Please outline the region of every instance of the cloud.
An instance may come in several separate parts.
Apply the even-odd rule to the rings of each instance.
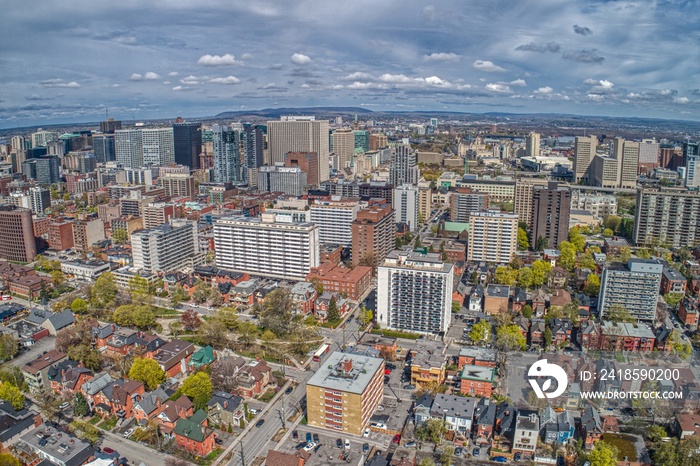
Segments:
[[[37,94],[33,94],[29,96],[25,96],[25,100],[30,101],[37,101],[54,100],[53,98],[43,97]]]
[[[518,79],[511,81],[509,84],[513,86],[526,86],[527,84],[525,80],[523,79]]]
[[[545,95],[554,93],[553,92],[553,90],[551,87],[547,86],[543,87],[541,87],[534,91],[535,94]]]
[[[144,79],[147,80],[155,80],[160,79],[160,77],[157,73],[148,71],[144,76]]]
[[[305,65],[311,62],[311,58],[309,56],[302,54],[298,53],[294,53],[290,58],[291,62],[297,65]]]
[[[241,56],[241,60],[249,60],[253,58],[253,55],[249,53],[245,53]]]
[[[676,97],[672,100],[676,103],[681,104],[686,104],[690,102],[690,100],[686,97]]]
[[[577,34],[585,36],[592,34],[593,31],[589,28],[583,26],[573,25],[573,31]]]
[[[134,81],[139,81],[143,80],[143,76],[142,74],[134,73],[129,77],[129,80]]]
[[[173,71],[175,72],[172,72],[168,73],[168,76],[173,77],[177,77],[181,73]]]
[[[191,75],[188,76],[180,80],[181,83],[187,85],[196,85],[200,84],[201,81],[199,77]]]
[[[380,81],[392,83],[408,83],[412,81],[412,79],[402,74],[382,74],[379,78]]]
[[[160,79],[160,77],[157,73],[149,71],[144,74],[137,73],[133,73],[129,78],[129,80],[133,81],[154,80]]]
[[[501,67],[496,65],[490,61],[481,60],[477,60],[473,62],[473,67],[475,70],[487,72],[502,72],[506,70]]]
[[[597,49],[593,49],[587,50],[569,50],[562,55],[563,58],[566,59],[583,63],[602,63],[605,59],[605,58],[597,54]]]
[[[51,80],[46,80],[39,82],[43,87],[50,88],[79,88],[82,86],[78,82],[74,81],[68,82],[62,79],[49,79]]]
[[[502,83],[490,83],[485,86],[487,90],[498,93],[512,93],[512,89],[507,85]]]
[[[600,102],[604,100],[605,100],[605,96],[598,94],[587,94],[588,99],[589,99],[596,102]]]
[[[366,82],[361,82],[357,81],[350,84],[346,87],[349,89],[357,90],[376,89],[386,89],[387,85],[382,83]]]
[[[207,54],[202,56],[201,56],[197,62],[197,64],[207,66],[229,66],[239,64],[240,62],[236,60],[232,54],[214,55]]]
[[[179,85],[172,88],[173,91],[186,91],[191,90],[194,88],[187,86],[181,86]]]
[[[556,42],[549,42],[546,44],[541,46],[534,43],[535,42],[529,42],[531,43],[521,45],[515,48],[516,51],[528,51],[542,53],[546,52],[550,52],[554,53],[559,52],[561,46]]]
[[[228,77],[219,77],[210,79],[208,82],[216,84],[230,85],[235,84],[239,84],[241,80],[233,76],[229,75]]]
[[[432,53],[428,55],[424,55],[423,59],[426,61],[434,61],[451,62],[455,62],[461,60],[461,56],[457,54],[453,53]]]
[[[349,81],[362,80],[366,80],[373,79],[371,75],[367,73],[363,72],[354,72],[350,74],[341,79]]]

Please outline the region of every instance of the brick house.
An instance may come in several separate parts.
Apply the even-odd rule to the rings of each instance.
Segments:
[[[153,358],[166,373],[170,377],[174,377],[181,373],[186,373],[189,360],[195,349],[193,344],[179,339],[175,339],[163,345]]]
[[[570,343],[571,341],[572,328],[573,328],[572,322],[568,319],[553,318],[549,320],[548,325],[552,333],[552,344],[559,346],[566,343]]]
[[[208,412],[208,417],[214,426],[221,425],[223,430],[229,426],[239,426],[242,420],[245,422],[242,398],[223,391],[218,391],[212,395],[212,397],[207,404]]]
[[[308,282],[297,282],[290,292],[290,297],[295,307],[295,313],[305,316],[313,312],[314,308],[314,302],[318,296],[312,284]]]
[[[687,296],[685,296],[682,300],[679,307],[678,314],[679,319],[685,324],[691,326],[698,324],[698,312],[700,307],[697,300]]]
[[[330,262],[324,262],[318,267],[312,268],[310,272],[306,277],[306,281],[311,282],[316,278],[323,286],[325,291],[337,292],[343,294],[352,300],[358,300],[369,288],[371,284],[372,272],[372,267],[358,266],[352,269],[337,266],[338,260],[334,263]]]
[[[665,266],[662,273],[660,287],[660,294],[664,295],[668,293],[676,293],[685,294],[686,291],[687,281],[686,277],[682,275],[679,271],[671,267]]]
[[[474,365],[464,365],[461,373],[460,392],[464,395],[487,397],[490,397],[493,389],[494,373],[494,368]]]
[[[466,365],[470,365],[486,367],[496,367],[496,352],[492,349],[477,347],[461,347],[458,357],[458,369],[461,370]]]
[[[247,397],[251,398],[261,394],[270,382],[272,378],[272,371],[265,361],[251,361],[241,369],[236,379],[238,384],[237,390],[239,395],[243,397]]]
[[[145,392],[145,388],[143,383],[131,380],[120,379],[110,386],[105,387],[102,392],[108,401],[112,414],[127,419],[133,417],[133,409],[137,397],[143,396]]]
[[[603,427],[601,419],[597,410],[593,405],[588,404],[582,413],[581,420],[581,435],[584,441],[584,445],[585,449],[591,449],[602,437],[603,433]]]
[[[29,362],[22,368],[22,372],[31,392],[36,393],[50,387],[50,382],[48,377],[48,373],[52,366],[55,366],[67,357],[66,354],[56,350],[46,353]]]
[[[159,388],[158,389],[145,393],[136,399],[132,412],[133,412],[133,416],[137,423],[141,425],[145,424],[150,420],[158,416],[164,408],[168,398],[167,394],[163,389]]]
[[[324,321],[328,318],[328,310],[332,298],[335,297],[337,311],[342,318],[350,309],[350,305],[348,300],[343,298],[336,294],[329,292],[325,292],[315,300],[314,307],[314,313],[317,318]]]
[[[510,287],[502,285],[490,284],[486,288],[484,294],[484,313],[489,314],[504,313],[508,311],[510,292]]]
[[[544,333],[546,326],[545,320],[538,318],[534,318],[531,320],[530,331],[530,345],[536,345],[541,346],[544,341]]]
[[[180,418],[175,422],[174,433],[177,447],[195,455],[202,457],[206,456],[214,450],[215,446],[215,437],[214,430],[208,427],[208,420],[206,411],[200,409],[190,417],[186,418]]]
[[[480,398],[476,405],[474,413],[474,420],[473,439],[476,444],[487,443],[491,441],[493,434],[496,417],[496,404],[488,398]]]

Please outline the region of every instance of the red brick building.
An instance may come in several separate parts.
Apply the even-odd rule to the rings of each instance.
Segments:
[[[372,268],[364,266],[357,266],[353,269],[336,266],[337,263],[327,262],[315,268],[312,268],[310,273],[306,276],[306,281],[311,282],[316,279],[323,285],[324,291],[328,291],[340,293],[345,295],[352,300],[358,300],[369,288],[371,284],[372,272]]]
[[[687,325],[698,325],[698,317],[699,305],[697,300],[687,296],[683,298],[680,304],[678,312],[678,316],[681,321]]]
[[[214,450],[215,446],[215,437],[214,430],[208,426],[207,412],[200,409],[190,417],[178,419],[175,424],[174,433],[178,448],[182,449],[192,454],[202,457],[206,456]]]

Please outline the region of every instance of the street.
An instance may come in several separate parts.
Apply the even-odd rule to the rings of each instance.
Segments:
[[[101,433],[103,436],[101,446],[102,448],[107,447],[111,448],[118,452],[122,457],[126,457],[131,465],[138,465],[142,463],[148,466],[165,466],[165,461],[169,456],[144,445],[124,438],[120,435],[102,430]]]

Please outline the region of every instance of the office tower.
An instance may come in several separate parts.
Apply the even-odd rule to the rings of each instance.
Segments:
[[[110,134],[116,133],[114,132],[122,129],[122,121],[116,121],[112,118],[109,118],[105,121],[100,122],[100,132]]]
[[[140,185],[151,186],[153,183],[153,178],[152,169],[148,168],[126,168],[123,170],[125,183],[133,185]]]
[[[21,136],[13,136],[11,139],[11,145],[12,151],[20,151],[25,152],[27,148],[25,138]]]
[[[575,139],[574,154],[574,163],[573,167],[575,184],[583,180],[584,184],[588,184],[593,177],[589,175],[591,174],[589,169],[596,153],[596,149],[598,141],[596,136],[593,135],[586,137],[577,136]]]
[[[365,130],[354,130],[355,140],[355,149],[361,150],[363,152],[369,151],[369,131]]]
[[[535,186],[533,191],[532,208],[532,219],[530,223],[530,236],[533,248],[539,244],[542,237],[546,242],[542,248],[557,248],[560,243],[567,240],[569,227],[571,198],[571,189],[566,185],[550,181],[547,186]]]
[[[372,133],[369,137],[369,150],[372,151],[379,150],[385,147],[387,147],[388,143],[388,139],[385,134],[377,133]]]
[[[393,206],[395,213],[395,222],[400,223],[404,223],[408,225],[410,231],[415,231],[418,226],[419,209],[418,188],[411,185],[402,185],[394,189],[393,202]]]
[[[659,166],[659,154],[660,144],[654,139],[642,139],[639,146],[639,173],[647,173]]]
[[[59,218],[50,223],[48,226],[48,238],[49,248],[56,251],[62,251],[74,247],[73,236],[73,229],[72,224],[74,222]]]
[[[103,163],[110,162],[116,160],[115,143],[115,134],[101,134],[99,135],[94,135],[92,139],[93,143],[93,149],[97,163]]]
[[[76,219],[73,223],[73,241],[74,247],[81,251],[88,251],[91,246],[96,243],[105,239],[104,228],[104,222],[100,219]]]
[[[51,201],[50,190],[45,188],[39,187],[33,187],[28,190],[29,203],[29,207],[33,213],[38,214],[42,214],[46,209],[51,207]]]
[[[384,328],[430,334],[436,334],[447,331],[451,321],[451,313],[454,272],[454,264],[442,262],[439,253],[422,254],[408,249],[391,252],[377,269],[377,322]]]
[[[517,245],[518,215],[492,211],[472,213],[469,218],[470,228],[468,233],[467,260],[471,261],[504,264],[509,263],[515,253]]]
[[[143,166],[144,162],[142,138],[142,132],[137,129],[128,129],[124,130],[115,130],[115,158],[118,163],[125,167],[139,167]]]
[[[36,241],[34,234],[32,218],[32,213],[29,209],[19,208],[9,205],[0,205],[0,239],[0,258],[11,261],[21,262],[25,263],[32,262],[37,254]]]
[[[526,157],[539,157],[540,153],[540,134],[535,132],[531,132],[526,138]]]
[[[48,143],[56,139],[55,134],[51,132],[42,130],[40,127],[37,132],[31,134],[31,148],[43,147],[47,147]]]
[[[173,124],[173,137],[174,163],[186,166],[193,170],[199,169],[199,165],[202,142],[202,138],[201,123],[190,122],[186,122],[179,120]]]
[[[336,169],[341,170],[349,166],[353,158],[355,146],[355,141],[354,130],[347,128],[337,129],[332,133],[333,148],[333,152],[336,156],[337,160],[337,164]]]
[[[306,183],[311,187],[319,187],[318,160],[317,154],[313,152],[290,152],[286,154],[284,164],[287,167],[297,167],[306,173],[307,179]]]
[[[244,153],[244,166],[246,175],[252,170],[256,170],[263,165],[264,142],[263,131],[260,125],[245,124],[242,132]],[[256,182],[248,177],[247,180],[251,185],[251,181]]]
[[[535,186],[547,186],[548,180],[543,178],[521,177],[516,179],[514,195],[514,211],[519,217],[519,221],[526,223],[528,227],[530,227],[532,216],[532,209],[533,191]]]
[[[621,188],[635,188],[637,179],[640,144],[637,142],[627,141],[622,138],[616,137],[613,141],[612,148],[612,152],[611,156],[616,160],[616,187]]]
[[[320,182],[327,180],[329,176],[329,157],[330,153],[329,142],[329,124],[327,120],[316,121],[314,117],[304,116],[282,116],[281,121],[267,121],[268,128],[267,133],[268,139],[269,163],[283,162],[287,152],[316,152],[318,157],[318,173]]]
[[[358,212],[356,220],[352,224],[352,266],[362,265],[375,267],[382,262],[389,252],[394,249],[396,228],[394,211],[390,205],[374,205]]]
[[[396,146],[390,168],[390,183],[394,186],[398,186],[404,184],[416,184],[419,177],[419,170],[417,166],[417,153],[407,144],[400,144]]]
[[[700,193],[678,188],[674,189],[670,188],[662,189],[645,188],[638,190],[635,213],[634,234],[634,242],[640,246],[656,243],[665,244],[672,248],[687,247],[691,248],[700,243]]]
[[[231,217],[217,220],[214,224],[214,239],[216,251],[216,266],[222,269],[293,280],[304,280],[311,268],[318,267],[320,262],[319,230],[317,225],[309,223],[298,223],[278,222],[275,214],[262,213],[261,218]]]
[[[174,153],[174,149],[173,128],[150,128],[142,130],[142,142],[143,164],[147,166],[154,165],[167,165],[175,162]]]
[[[158,184],[164,188],[167,196],[172,197],[186,197],[194,201],[196,196],[194,175],[178,173],[168,173],[158,178]]]
[[[689,189],[694,190],[698,190],[700,187],[700,155],[691,155],[686,158],[686,176],[684,182],[685,186]]]
[[[235,184],[243,184],[243,179],[241,165],[239,144],[240,142],[240,131],[235,130],[228,126],[217,125],[213,125],[213,174],[214,182],[220,183],[227,182],[232,182]]]
[[[324,200],[317,200],[312,203],[310,207],[310,222],[319,226],[319,240],[321,244],[336,245],[342,246],[346,248],[352,248],[352,223],[356,220],[358,211],[360,210],[360,202],[356,199],[343,199],[337,196],[333,196],[332,200],[328,201]]]
[[[265,166],[259,167],[257,177],[257,186],[259,191],[264,192],[282,192],[289,195],[296,196],[302,196],[307,185],[307,174],[298,167],[286,167],[281,164],[273,166]]]
[[[46,157],[27,159],[22,165],[22,172],[27,178],[35,180],[42,185],[48,185],[58,182],[60,176],[59,165],[60,165],[58,157],[54,156],[44,156]]]
[[[610,308],[615,305],[622,306],[629,311],[634,318],[645,321],[655,321],[657,304],[663,268],[663,263],[656,259],[643,259],[631,258],[627,264],[617,263],[607,263],[603,270],[598,303],[598,308],[601,320],[605,320]]]
[[[429,220],[431,215],[432,201],[432,190],[430,186],[430,182],[423,179],[418,181],[418,185],[419,211],[419,222],[423,223]]]
[[[383,397],[384,359],[345,353],[336,351],[330,355],[324,363],[319,365],[316,371],[306,384],[306,408],[308,425],[328,429],[334,432],[343,432],[359,435],[369,426],[370,421]]]
[[[147,205],[143,205],[141,211],[143,218],[143,228],[150,228],[169,223],[171,219],[175,219],[175,207],[173,204],[163,203],[152,203]]]
[[[457,188],[450,196],[450,214],[452,222],[468,222],[471,213],[487,210],[489,202],[489,197],[486,193],[475,191],[469,188]]]
[[[171,224],[166,224],[142,230],[136,231],[131,234],[131,241],[134,267],[149,273],[175,271],[187,266],[191,266],[199,254],[197,228],[196,223],[185,220],[173,220]]]
[[[684,166],[687,162],[688,157],[695,156],[700,156],[700,142],[693,142],[687,141],[682,144],[682,160],[680,166]]]

